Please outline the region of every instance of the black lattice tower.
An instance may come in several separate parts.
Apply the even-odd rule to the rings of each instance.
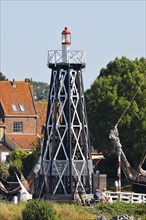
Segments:
[[[86,193],[92,193],[92,177],[93,171],[89,138],[87,119],[84,96],[83,86],[82,71],[85,67],[85,51],[73,51],[69,50],[71,43],[71,34],[66,27],[62,33],[62,51],[48,51],[48,67],[52,69],[50,88],[48,103],[48,107],[46,125],[46,129],[42,154],[42,161],[41,170],[42,182],[40,188],[40,193],[51,194],[72,194],[79,190],[83,191]]]

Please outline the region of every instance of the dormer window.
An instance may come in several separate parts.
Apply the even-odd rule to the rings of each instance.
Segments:
[[[14,112],[18,112],[18,110],[16,104],[11,104],[12,108]]]
[[[19,104],[19,106],[22,112],[25,112],[26,111],[24,105],[23,104]]]

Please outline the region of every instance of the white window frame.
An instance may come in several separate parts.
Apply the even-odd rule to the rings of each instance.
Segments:
[[[16,133],[23,133],[23,122],[18,121],[14,121],[16,122],[13,122],[13,132]]]
[[[12,108],[14,112],[18,112],[18,109],[16,104],[11,104]]]
[[[25,108],[23,104],[19,104],[20,109],[22,112],[26,112]]]

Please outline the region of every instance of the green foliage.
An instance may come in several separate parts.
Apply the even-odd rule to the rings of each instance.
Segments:
[[[18,203],[17,206],[13,204],[0,202],[0,219],[7,220],[23,220],[37,220],[41,219],[42,220],[46,219],[49,220],[49,219],[54,220],[60,219],[61,220],[67,220],[71,219],[76,220],[85,220],[94,219],[97,217],[106,216],[107,220],[114,216],[126,214],[129,216],[134,216],[134,220],[138,219],[145,220],[146,212],[146,203],[138,204],[132,204],[121,202],[115,202],[112,204],[107,204],[97,203],[95,207],[91,206],[92,207],[84,206],[77,205],[73,203],[61,203],[55,202],[51,203],[47,201],[36,200],[32,200],[25,203]]]
[[[34,156],[37,161],[40,154],[41,147],[41,143],[43,143],[43,139],[42,139],[38,137],[36,139],[32,144],[33,148],[32,146],[32,153]]]
[[[0,219],[3,220],[22,220],[22,210],[24,209],[25,205],[25,203],[19,203],[16,205],[15,205],[12,203],[10,203],[0,202]]]
[[[13,172],[16,171],[22,171],[23,166],[22,161],[28,154],[28,152],[27,152],[22,149],[19,148],[11,152],[11,159],[12,161],[10,165],[10,169],[8,170],[10,170],[10,174],[13,175]]]
[[[5,75],[2,74],[2,72],[0,72],[0,81],[7,81],[8,80]]]
[[[41,101],[45,102],[48,101],[49,89],[49,85],[47,83],[41,82],[37,82],[33,81],[34,96],[35,100],[37,101]]]
[[[7,178],[9,174],[8,168],[9,169],[7,164],[5,162],[1,161],[0,161],[0,177],[4,179],[8,179]]]
[[[135,217],[144,216],[146,215],[146,203],[138,204],[134,203],[130,203],[128,204],[124,202],[115,202],[112,204],[102,204],[98,203],[97,206],[98,210],[102,213],[101,214],[107,213],[111,216],[114,216],[126,214],[129,216],[134,215]]]
[[[120,122],[118,127],[121,141],[124,150],[132,159],[134,155],[134,159],[138,161],[141,156],[146,144],[146,82],[145,78],[146,72],[146,59],[143,58],[132,61],[125,57],[120,58],[122,59],[117,58],[109,63],[106,68],[101,69],[100,74],[90,87],[85,93],[89,126],[91,137],[91,143],[97,151],[102,151],[106,154],[113,153],[112,147],[109,138],[109,134],[110,130],[117,122],[120,117],[128,106],[130,106],[124,116]],[[131,100],[136,92],[136,96],[133,102],[131,104]]]
[[[26,206],[22,213],[23,217],[23,220],[29,220],[27,219],[32,220],[56,220],[58,219],[56,213],[53,208],[52,204],[48,202],[46,202],[39,200],[30,200],[26,205]]]
[[[17,149],[11,152],[11,157],[12,161],[19,159],[21,160],[28,155],[28,152],[27,152],[20,148],[17,148]]]
[[[32,153],[26,156],[23,160],[23,174],[26,176],[28,176],[30,173],[32,169],[38,160],[40,155],[41,145],[41,139],[39,138],[37,138],[35,142],[32,143],[33,147],[32,149]]]

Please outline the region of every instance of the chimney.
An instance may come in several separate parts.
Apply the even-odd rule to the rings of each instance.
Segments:
[[[16,89],[16,82],[14,78],[12,82],[13,83],[11,83],[14,89],[15,87]]]
[[[29,83],[30,84],[30,88],[32,93],[32,97],[34,95],[33,92],[34,94],[33,83],[32,78],[25,78],[24,82]]]
[[[25,78],[25,82],[30,83],[32,86],[32,78]]]

